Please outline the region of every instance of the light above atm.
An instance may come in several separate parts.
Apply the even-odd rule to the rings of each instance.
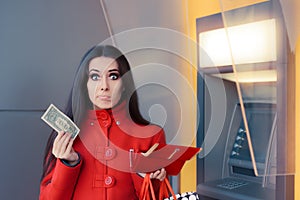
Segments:
[[[257,71],[247,71],[237,72],[237,74],[235,77],[234,73],[227,73],[213,74],[213,76],[228,80],[234,82],[238,81],[240,83],[249,83],[268,82],[276,82],[277,80],[277,71],[275,70],[259,70]]]
[[[233,61],[236,65],[241,64],[257,63],[273,61],[277,60],[276,47],[276,23],[274,19],[265,20],[236,26],[228,27],[226,32],[225,28],[199,33],[199,43],[200,47],[199,54],[201,68],[210,67],[216,67],[232,65]],[[232,51],[232,57],[230,56]]]

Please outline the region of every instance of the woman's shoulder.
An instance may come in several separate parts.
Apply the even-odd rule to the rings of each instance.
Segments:
[[[163,130],[163,128],[159,125],[151,123],[150,123],[146,125],[141,124],[143,125],[139,124],[136,124],[139,128],[147,130],[147,129],[150,130]]]
[[[145,125],[136,124],[133,128],[132,130],[136,133],[143,134],[143,136],[147,137],[148,136],[152,136],[157,135],[164,134],[164,129],[160,126],[155,124],[151,124]]]

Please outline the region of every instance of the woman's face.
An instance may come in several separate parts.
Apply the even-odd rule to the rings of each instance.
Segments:
[[[109,109],[115,106],[119,101],[122,95],[124,89],[117,62],[114,59],[107,57],[100,56],[102,57],[97,57],[92,59],[89,64],[89,75],[87,83],[88,94],[91,101],[94,105],[95,109]]]

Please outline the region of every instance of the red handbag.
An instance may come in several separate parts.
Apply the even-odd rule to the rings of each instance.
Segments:
[[[142,200],[156,200],[156,198],[153,187],[150,177],[150,174],[146,174],[142,186],[139,199]],[[164,200],[162,199],[167,198],[171,195],[169,195],[170,192],[174,200],[177,200],[176,196],[167,178],[165,178],[161,183],[159,191],[159,200]]]

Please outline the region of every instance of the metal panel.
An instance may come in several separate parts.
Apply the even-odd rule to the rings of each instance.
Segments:
[[[76,69],[84,53],[92,46],[105,40],[108,36],[107,28],[99,1],[89,0],[85,1],[77,0],[71,2],[61,1],[47,1],[29,0],[27,1],[1,1],[0,6],[0,107],[0,151],[1,157],[0,178],[0,199],[38,199],[40,177],[42,169],[42,160],[47,139],[50,133],[50,128],[39,119],[43,111],[52,102],[59,107],[63,107],[69,95]]]
[[[58,104],[64,104],[70,90],[75,72],[82,56],[91,46],[101,42],[108,37],[107,27],[104,19],[99,1],[82,1],[78,0],[71,3],[52,1],[43,1],[29,0],[16,3],[13,1],[5,1],[0,3],[0,94],[1,92],[0,105],[0,109],[36,109],[45,108],[51,102]]]
[[[11,112],[7,111],[0,111],[0,125],[1,129],[0,136],[1,137],[0,144],[1,169],[0,172],[0,199],[37,199],[39,191],[39,184],[42,168],[42,163],[45,145],[51,130],[40,118],[43,112],[38,111],[31,111],[26,112],[22,111]]]

